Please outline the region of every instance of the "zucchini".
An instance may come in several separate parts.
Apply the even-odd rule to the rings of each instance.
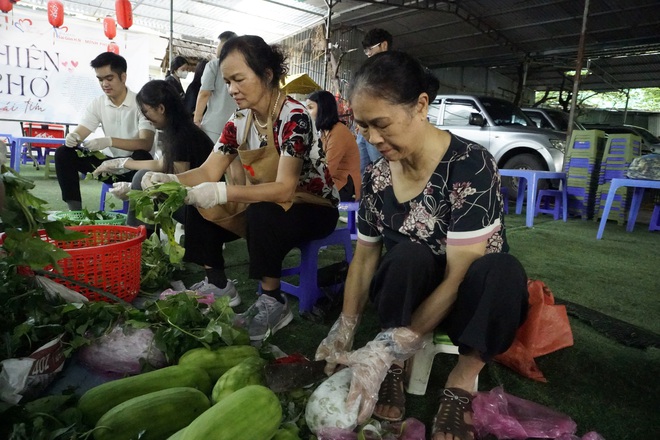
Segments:
[[[232,393],[248,385],[264,385],[263,370],[267,360],[257,357],[250,357],[245,359],[237,365],[231,368],[220,377],[216,383],[212,391],[212,401],[214,405]]]
[[[90,426],[95,426],[99,419],[108,411],[114,407],[132,398],[160,390],[177,387],[191,387],[199,390],[206,395],[210,393],[212,384],[208,375],[202,368],[186,367],[176,365],[138,375],[107,382],[90,389],[82,395],[78,403],[78,407],[82,414],[84,422]]]
[[[256,347],[248,345],[241,345],[239,346],[233,346],[221,347],[215,350],[211,350],[206,348],[198,348],[192,349],[183,354],[179,360],[178,364],[182,366],[192,366],[205,369],[214,384],[226,371],[235,366],[245,359],[251,357],[259,357],[259,353]]]
[[[197,389],[188,387],[176,387],[150,393],[130,399],[114,407],[105,413],[96,424],[94,435],[94,440],[131,440],[135,439],[146,440],[162,440],[184,428],[210,407],[210,402],[206,395]]]
[[[282,410],[278,397],[269,389],[260,385],[249,385],[229,395],[211,407],[198,417],[185,429],[182,440],[269,440],[275,434],[281,422]]]

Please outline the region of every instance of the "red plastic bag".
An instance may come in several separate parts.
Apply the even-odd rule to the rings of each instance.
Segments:
[[[543,382],[547,381],[533,359],[538,357],[569,346],[573,346],[573,338],[565,306],[561,305],[555,305],[553,295],[549,288],[541,281],[528,279],[529,309],[527,319],[517,332],[513,344],[505,353],[498,355],[494,359],[526,377]]]
[[[505,393],[502,387],[497,387],[489,392],[478,392],[472,403],[472,407],[474,415],[473,424],[478,437],[483,438],[489,434],[495,435],[498,439],[557,438],[573,438],[577,425],[570,417],[539,404]]]

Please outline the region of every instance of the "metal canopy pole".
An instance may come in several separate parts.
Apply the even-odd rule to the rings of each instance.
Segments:
[[[576,63],[576,73],[574,78],[569,117],[569,124],[567,132],[566,149],[568,149],[575,119],[575,113],[580,82],[581,80],[581,73],[583,62],[585,41],[590,0],[585,0],[582,25]]]
[[[168,71],[169,69],[169,65],[170,67],[173,59],[172,54],[173,56],[173,0],[170,0],[170,25],[169,46],[169,61],[167,66],[166,67]]]
[[[327,8],[326,24],[325,41],[324,55],[325,59],[323,75],[323,86],[324,90],[327,90],[328,74],[328,63],[330,62],[331,52],[330,53],[331,45],[330,37],[331,33],[331,23],[332,9],[335,4],[342,0],[324,0],[326,4]]]

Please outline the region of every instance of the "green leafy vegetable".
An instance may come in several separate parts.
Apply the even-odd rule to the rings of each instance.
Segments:
[[[174,212],[184,205],[184,200],[187,194],[186,187],[177,182],[169,182],[158,185],[156,185],[145,190],[131,190],[128,194],[131,204],[135,209],[136,217],[140,220],[146,223],[159,225],[168,238],[168,244],[163,247],[169,256],[170,262],[175,263],[181,262],[185,251],[183,247],[176,242],[175,237],[175,222],[172,216]]]

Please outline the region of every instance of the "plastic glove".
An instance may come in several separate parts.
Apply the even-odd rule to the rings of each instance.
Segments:
[[[351,350],[355,332],[360,320],[360,315],[347,315],[342,312],[331,328],[327,336],[321,342],[316,352],[315,360],[327,360],[331,356],[335,357],[340,354]],[[325,373],[329,375],[333,374],[336,368],[336,363],[327,362],[325,369]]]
[[[174,181],[179,183],[179,180],[177,176],[173,174],[168,174],[157,172],[150,171],[146,172],[141,180],[141,186],[143,190],[145,190],[157,184],[165,183]]]
[[[131,182],[115,182],[112,188],[109,189],[108,192],[117,198],[121,200],[128,200],[128,193],[131,189]]]
[[[378,396],[378,392],[390,366],[395,361],[404,361],[424,346],[424,339],[421,335],[405,327],[399,327],[386,330],[378,334],[375,339],[362,348],[350,353],[343,353],[336,357],[330,356],[329,362],[335,362],[349,366],[352,371],[352,378],[349,392],[347,396],[346,404],[349,410],[355,410],[355,405],[358,405],[358,423],[362,424],[372,415]]]
[[[84,147],[92,151],[100,151],[104,149],[112,146],[112,137],[103,137],[105,138],[100,138],[89,140],[84,142]]]
[[[201,208],[207,209],[217,205],[224,204],[227,202],[227,191],[225,182],[205,182],[189,189],[183,203]]]
[[[73,148],[77,147],[82,141],[82,140],[79,134],[75,132],[71,132],[66,135],[65,142],[66,147]]]
[[[117,175],[124,174],[131,171],[128,169],[124,168],[125,164],[129,157],[123,157],[107,160],[101,163],[93,172],[94,177],[97,177],[102,174],[113,175]]]

